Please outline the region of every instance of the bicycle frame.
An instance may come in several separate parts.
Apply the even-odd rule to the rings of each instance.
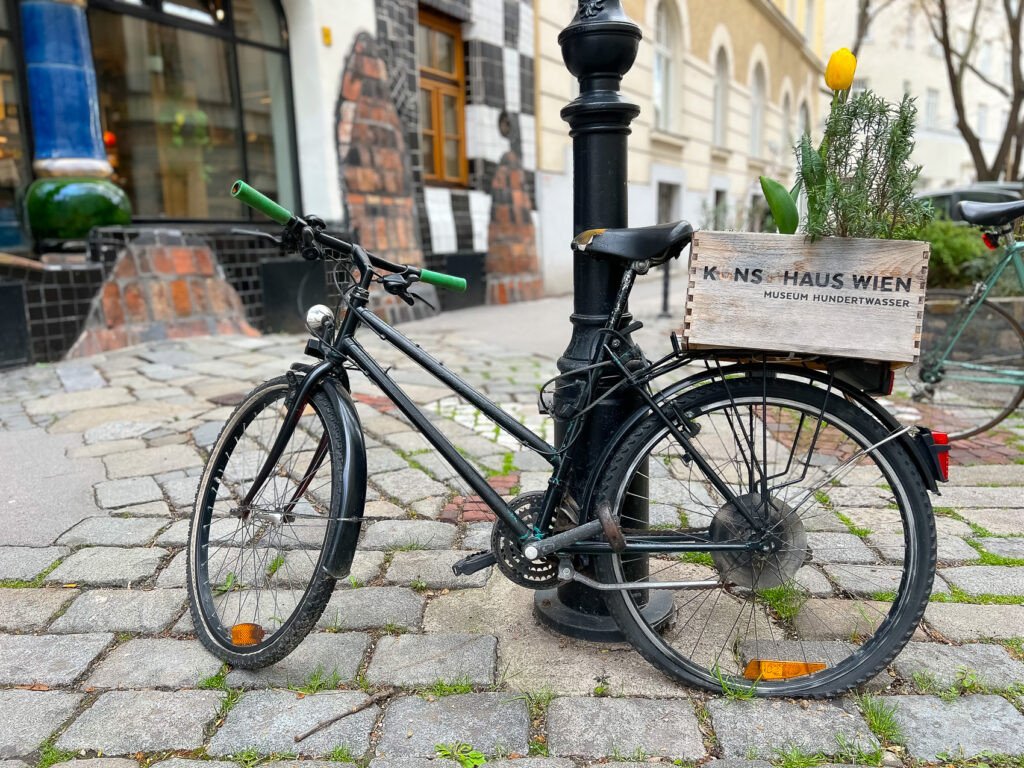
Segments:
[[[1007,384],[1013,386],[1024,386],[1024,377],[1019,370],[1010,370],[982,364],[963,362],[947,359],[979,307],[989,294],[1007,268],[1012,264],[1016,272],[1022,288],[1024,288],[1024,261],[1021,256],[1024,251],[1024,242],[1012,242],[1012,236],[1006,247],[1004,257],[982,284],[982,291],[971,296],[967,313],[947,331],[943,344],[939,347],[943,352],[929,361],[932,366],[969,372],[977,372],[990,375],[960,375],[944,372],[944,378],[988,384]]]
[[[332,341],[320,348],[325,360],[309,370],[295,386],[295,392],[281,430],[237,513],[244,514],[259,492],[291,436],[309,399],[327,376],[338,371],[345,378],[344,363],[352,364],[378,386],[491,510],[524,541],[540,540],[566,492],[565,481],[572,463],[570,450],[560,451],[527,428],[501,408],[368,309],[369,287],[373,275],[367,253],[357,245],[350,249],[360,273],[359,283],[348,295],[348,309]],[[359,325],[365,325],[483,413],[490,420],[532,450],[544,456],[553,467],[536,525],[532,529],[519,519],[486,480],[387,374],[354,337]],[[626,541],[624,552],[743,551],[757,546],[753,543],[731,544],[711,542],[693,534],[661,535],[658,541]],[[724,497],[752,521],[750,513],[737,503],[734,491],[692,445],[687,435],[672,426],[667,416],[662,415],[682,447],[688,451],[696,465]],[[606,328],[614,329],[621,317],[635,276],[633,270],[627,270]],[[559,549],[580,554],[605,554],[612,551],[609,541],[575,542]],[[662,411],[642,388],[647,379],[633,379],[624,371],[626,384],[638,387],[656,413]],[[328,452],[323,444],[316,449],[307,476],[314,474]],[[288,504],[289,510],[303,490],[301,483]],[[593,352],[595,364],[605,351],[603,346]],[[562,444],[568,446],[571,440],[572,424]],[[578,430],[585,414],[573,421]],[[322,235],[330,247],[332,238]]]

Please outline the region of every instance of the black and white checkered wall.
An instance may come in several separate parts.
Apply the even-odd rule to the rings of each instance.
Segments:
[[[535,193],[536,148],[534,85],[534,17],[532,0],[391,0],[376,0],[377,36],[385,52],[393,98],[406,131],[416,194],[420,235],[427,266],[442,267],[446,253],[486,252],[491,208],[491,184],[502,156],[509,151],[516,153],[524,170],[532,207],[536,210]],[[469,189],[424,186],[421,157],[415,39],[418,11],[421,5],[462,21],[466,77],[466,151],[469,168]]]

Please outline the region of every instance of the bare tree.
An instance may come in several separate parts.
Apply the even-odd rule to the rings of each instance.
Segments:
[[[858,56],[862,45],[870,30],[871,25],[881,12],[894,4],[897,0],[857,0],[857,12],[855,38],[851,50],[855,57]]]
[[[975,167],[978,180],[998,180],[1001,176],[1009,180],[1020,179],[1024,134],[1020,107],[1024,104],[1024,74],[1022,70],[1022,18],[1024,14],[1024,3],[1019,0],[932,0],[918,0],[932,35],[941,48],[957,118],[957,127],[967,145]],[[980,138],[971,126],[966,114],[965,97],[965,79],[969,72],[981,83],[1000,94],[1007,101],[1008,119],[996,152],[991,161],[986,159]],[[998,30],[1010,57],[1010,81],[1008,85],[994,80],[976,66],[975,57],[979,49],[982,10],[1001,5],[1002,14],[998,14],[997,24],[987,23],[985,33]],[[954,35],[959,19],[970,18],[964,35]]]

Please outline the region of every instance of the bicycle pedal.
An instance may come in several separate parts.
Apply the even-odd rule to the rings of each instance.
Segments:
[[[456,563],[452,566],[452,571],[456,576],[469,575],[496,564],[496,559],[494,555],[491,551],[482,551],[471,554]]]

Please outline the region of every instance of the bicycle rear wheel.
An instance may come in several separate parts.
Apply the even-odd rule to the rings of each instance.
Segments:
[[[637,588],[604,592],[610,613],[636,650],[673,679],[711,691],[745,690],[763,696],[832,696],[870,679],[895,656],[912,635],[928,602],[935,563],[935,532],[930,503],[919,474],[897,441],[883,442],[888,433],[871,415],[845,401],[839,393],[798,381],[745,376],[694,387],[673,399],[664,410],[682,427],[692,425],[700,429],[692,443],[750,511],[755,523],[748,522],[705,478],[659,417],[651,415],[626,437],[607,464],[595,498],[610,502],[628,536],[631,520],[621,515],[627,496],[646,504],[652,530],[633,539],[690,535],[715,543],[764,542],[764,551],[704,551],[650,555],[646,570],[633,583],[672,591],[674,612],[667,627],[656,628],[643,617],[642,606],[652,590]],[[636,567],[625,554],[599,558],[597,575],[608,584],[625,584]],[[650,474],[638,478],[637,469],[646,458]],[[760,502],[765,489],[770,505]]]
[[[1014,318],[996,304],[987,300],[980,303],[958,337],[957,332],[969,310],[967,293],[952,291],[929,291],[926,299],[919,363],[906,369],[914,403],[923,425],[949,434],[950,439],[966,439],[992,428],[1014,411],[1024,398],[1024,331]]]
[[[187,562],[187,581],[191,614],[198,637],[213,654],[239,668],[260,668],[280,660],[297,646],[320,618],[336,582],[323,567],[328,542],[332,542],[341,523],[339,510],[342,472],[346,458],[340,419],[324,391],[316,391],[268,479],[249,506],[240,506],[283,425],[290,388],[285,377],[269,380],[248,395],[229,418],[215,444],[200,483],[190,529]]]

